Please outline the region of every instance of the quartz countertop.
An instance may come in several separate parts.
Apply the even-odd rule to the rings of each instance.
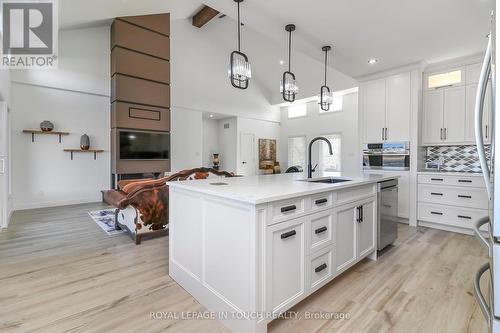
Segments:
[[[372,174],[368,172],[358,173],[348,173],[327,172],[319,174],[315,174],[313,178],[330,177],[337,177],[350,179],[350,181],[332,184],[316,183],[301,181],[307,178],[306,173],[294,173],[271,175],[248,176],[246,177],[212,178],[200,180],[175,181],[166,183],[172,188],[188,190],[247,203],[254,204],[258,204],[329,191],[341,189],[398,178],[399,176],[383,174]],[[224,183],[224,185],[213,185],[218,183]]]
[[[459,172],[453,171],[433,170],[421,170],[417,172],[421,174],[438,174],[442,175],[459,176],[470,176],[481,177],[483,176],[482,173],[474,172]]]

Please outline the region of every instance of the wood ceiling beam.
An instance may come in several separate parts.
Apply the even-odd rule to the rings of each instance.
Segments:
[[[210,21],[213,18],[220,12],[206,5],[204,5],[204,7],[193,16],[192,21],[192,25],[196,27],[200,28]]]

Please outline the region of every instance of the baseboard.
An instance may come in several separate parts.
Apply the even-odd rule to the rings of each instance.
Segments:
[[[18,203],[13,205],[13,211],[32,209],[43,208],[63,206],[70,205],[90,203],[98,202],[102,202],[102,199],[100,195],[97,195],[92,197],[68,200],[52,201],[45,202],[27,203]]]
[[[474,234],[473,230],[465,228],[454,226],[441,224],[437,223],[422,221],[418,220],[418,226],[421,226],[429,228],[437,229],[445,231],[449,231],[463,234],[472,235]]]

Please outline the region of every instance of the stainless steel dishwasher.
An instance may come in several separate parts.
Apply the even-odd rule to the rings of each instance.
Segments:
[[[393,179],[391,180],[383,181],[378,183],[378,223],[377,230],[378,250],[381,250],[388,245],[393,243],[397,237],[398,209],[398,179]]]

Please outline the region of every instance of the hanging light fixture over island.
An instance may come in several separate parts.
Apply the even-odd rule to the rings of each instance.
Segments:
[[[333,95],[330,89],[327,85],[327,69],[328,51],[332,50],[331,49],[331,46],[323,46],[322,49],[325,53],[324,72],[324,85],[321,86],[320,90],[319,99],[319,103],[322,111],[329,111],[330,107],[330,106],[333,102]]]
[[[293,31],[295,31],[296,27],[294,24],[289,24],[285,26],[285,31],[289,32],[288,55],[288,70],[283,73],[282,79],[280,83],[280,92],[282,95],[284,100],[288,102],[294,102],[297,94],[298,94],[299,90],[296,79],[295,74],[291,72],[291,43],[292,39],[291,36]]]
[[[230,59],[230,63],[228,73],[232,86],[239,89],[244,89],[248,88],[249,80],[251,77],[251,66],[246,55],[241,52],[240,29],[241,25],[240,18],[240,4],[244,0],[234,0],[237,4],[237,19],[238,27],[237,31],[238,37],[238,50],[231,52]]]

